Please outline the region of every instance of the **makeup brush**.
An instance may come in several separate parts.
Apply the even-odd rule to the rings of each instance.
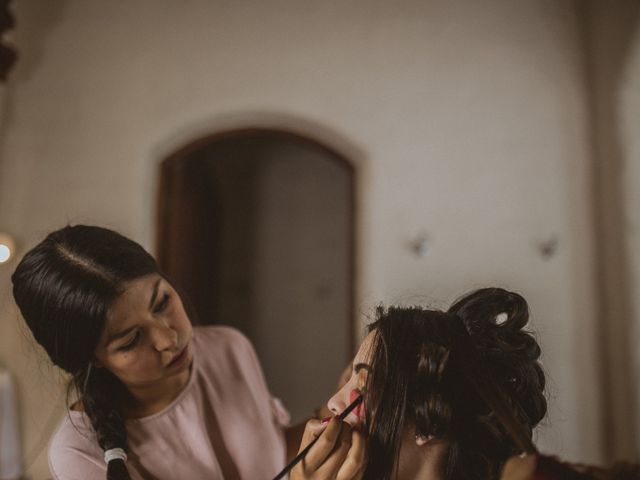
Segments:
[[[320,437],[318,436],[312,441],[272,480],[279,480],[283,478],[293,467],[303,459]],[[363,400],[362,395],[359,395],[338,417],[339,421],[343,421],[351,411],[355,409]]]

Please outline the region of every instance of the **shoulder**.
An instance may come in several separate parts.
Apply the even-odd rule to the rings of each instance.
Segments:
[[[92,430],[86,423],[86,416],[76,412],[70,412],[63,420],[53,435],[49,444],[48,459],[52,477],[57,480],[93,479],[104,478],[106,470],[103,459],[103,455]]]
[[[194,332],[194,348],[198,357],[198,363],[209,372],[216,371],[220,374],[242,377],[255,381],[262,378],[262,373],[258,358],[253,346],[248,338],[242,332],[230,327],[217,325],[213,326],[195,327]]]
[[[229,349],[234,350],[238,349],[243,350],[249,349],[253,352],[253,348],[248,338],[238,330],[232,327],[215,325],[217,326],[199,326],[194,328],[194,341],[196,348],[203,349],[215,348],[224,350]]]

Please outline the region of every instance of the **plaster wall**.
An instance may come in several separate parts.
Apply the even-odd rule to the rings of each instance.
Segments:
[[[638,136],[640,125],[640,33],[636,30],[631,46],[625,70],[620,83],[620,93],[617,99],[618,113],[621,125],[619,138],[623,159],[623,180],[622,184],[624,204],[625,232],[624,239],[630,266],[631,326],[627,345],[630,349],[633,366],[631,373],[636,382],[632,382],[635,404],[630,407],[636,412],[640,412],[640,383],[636,380],[640,378],[640,353],[637,347],[640,343],[640,211],[637,207],[640,203],[640,140]],[[636,439],[640,437],[640,417],[636,416],[634,428]],[[635,457],[640,456],[640,445],[636,444]]]

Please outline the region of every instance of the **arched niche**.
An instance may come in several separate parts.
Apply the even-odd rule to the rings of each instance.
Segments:
[[[160,266],[188,297],[201,324],[231,325],[246,334],[254,344],[273,394],[283,400],[295,420],[303,419],[333,391],[340,372],[352,356],[354,290],[355,172],[351,162],[337,151],[310,138],[282,130],[266,129],[238,129],[203,137],[186,145],[167,157],[160,165],[158,206],[157,255]]]

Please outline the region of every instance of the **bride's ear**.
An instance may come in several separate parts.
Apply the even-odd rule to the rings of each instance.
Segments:
[[[426,444],[435,437],[431,436],[425,436],[420,434],[416,434],[415,437],[416,445],[421,446],[425,445]]]

